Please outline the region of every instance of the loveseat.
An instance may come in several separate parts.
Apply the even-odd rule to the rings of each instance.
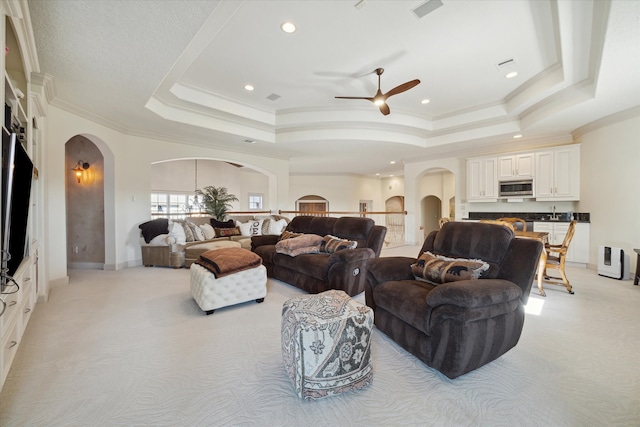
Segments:
[[[244,249],[251,249],[251,236],[272,233],[278,236],[289,222],[288,218],[276,214],[263,216],[243,215],[228,216],[225,221],[221,222],[207,215],[188,217],[183,220],[168,220],[164,218],[159,218],[140,224],[140,241],[143,266],[157,266],[179,268],[189,265],[193,260],[188,257],[188,249],[213,242],[228,241],[238,242]]]
[[[318,293],[333,289],[342,290],[352,297],[364,291],[367,262],[380,255],[386,233],[386,227],[377,225],[370,218],[348,217],[335,218],[335,217],[296,216],[287,226],[284,232],[308,235],[331,236],[357,243],[356,249],[344,249],[333,252],[305,253],[295,256],[278,252],[276,247],[282,236],[252,236],[252,251],[260,255],[267,270],[268,276],[293,285],[310,293]]]
[[[448,222],[438,231],[431,232],[426,238],[417,258],[403,257],[377,258],[369,262],[365,292],[366,304],[374,310],[374,317],[377,328],[425,363],[452,379],[493,361],[515,346],[519,339],[524,323],[524,307],[527,302],[543,245],[537,240],[515,237],[512,230],[502,225],[466,222]]]

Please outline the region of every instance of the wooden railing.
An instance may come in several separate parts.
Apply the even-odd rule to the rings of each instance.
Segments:
[[[151,213],[151,218],[183,219],[187,217],[210,216],[207,212],[190,212],[172,213],[161,212],[157,213]],[[269,215],[273,212],[269,210],[262,210],[260,211],[230,211],[226,214],[232,216],[237,215]]]

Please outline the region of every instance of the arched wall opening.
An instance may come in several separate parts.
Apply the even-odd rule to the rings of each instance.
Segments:
[[[438,224],[438,220],[443,217],[451,219],[455,219],[455,202],[456,182],[454,173],[447,169],[441,168],[430,168],[425,170],[416,177],[416,199],[419,203],[416,215],[416,222],[420,231],[420,238],[424,239],[428,233],[439,228]]]
[[[327,214],[321,212],[329,212],[329,201],[323,197],[318,195],[305,195],[296,200],[296,210],[304,213],[303,215],[327,216]]]
[[[115,267],[115,257],[114,198],[114,165],[112,152],[102,140],[92,135],[74,135],[65,144],[65,196],[67,252],[67,269],[111,269]]]
[[[197,157],[165,160],[151,163],[150,189],[152,194],[178,194],[187,195],[193,198],[195,190],[210,186],[227,188],[228,192],[236,196],[238,201],[232,203],[231,211],[258,211],[269,210],[269,206],[276,200],[273,189],[276,185],[276,179],[274,175],[257,169],[249,165],[245,165],[220,159]],[[183,208],[176,206],[184,214],[200,210],[195,206],[188,205]],[[254,203],[259,200],[259,204]]]
[[[404,244],[405,240],[405,214],[385,214],[385,225],[387,228],[387,233],[385,239],[386,247]],[[403,213],[405,210],[405,203],[404,196],[394,196],[385,200],[385,212],[394,212]]]

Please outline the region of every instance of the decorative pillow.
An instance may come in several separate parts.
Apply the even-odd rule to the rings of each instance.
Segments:
[[[227,237],[241,234],[239,229],[237,227],[234,227],[230,228],[214,228],[216,237]]]
[[[296,237],[301,236],[304,234],[302,233],[298,233],[292,232],[285,230],[283,230],[280,236],[279,240],[283,240],[292,238]]]
[[[174,238],[176,243],[182,244],[186,243],[186,236],[183,225],[180,222],[174,221],[170,224],[170,233],[169,231],[170,237]]]
[[[212,227],[215,228],[231,228],[235,227],[235,221],[232,219],[223,222],[218,220],[214,218],[211,218],[210,221]]]
[[[237,222],[237,226],[240,230],[241,236],[253,236],[262,235],[262,225],[264,221],[263,218],[259,220],[252,220],[245,223]]]
[[[436,284],[440,284],[449,282],[474,279],[478,279],[485,270],[489,269],[489,264],[481,260],[473,260],[460,258],[456,259],[425,252],[421,255],[416,263],[411,265],[411,270],[414,276],[418,280],[424,280]]]
[[[169,231],[167,218],[159,218],[144,223],[139,225],[141,231],[146,243],[150,243],[151,240],[155,237],[162,234],[167,234]]]
[[[263,221],[261,229],[261,234],[263,235],[267,235],[269,234],[269,230],[272,219],[268,218],[264,218]]]
[[[287,225],[287,223],[285,219],[275,220],[271,219],[268,224],[268,229],[266,234],[273,235],[280,235],[283,231]]]
[[[216,234],[214,228],[209,224],[203,224],[198,227],[202,230],[205,240],[209,240],[215,238]]]
[[[331,235],[326,235],[323,239],[321,246],[321,252],[332,253],[346,249],[355,249],[357,246],[357,241],[352,241],[344,239],[339,238]]]
[[[190,229],[193,236],[194,241],[201,241],[205,240],[204,235],[202,231],[199,227],[199,226],[189,221],[185,221],[185,223]]]

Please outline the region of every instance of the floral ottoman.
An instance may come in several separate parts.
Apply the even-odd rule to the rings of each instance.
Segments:
[[[373,370],[371,359],[371,334],[373,323],[373,311],[368,307],[351,299],[344,291],[331,290],[315,295],[306,295],[290,299],[283,304],[281,332],[283,359],[286,370],[293,383],[298,396],[308,400],[321,398],[364,387],[372,382]]]

